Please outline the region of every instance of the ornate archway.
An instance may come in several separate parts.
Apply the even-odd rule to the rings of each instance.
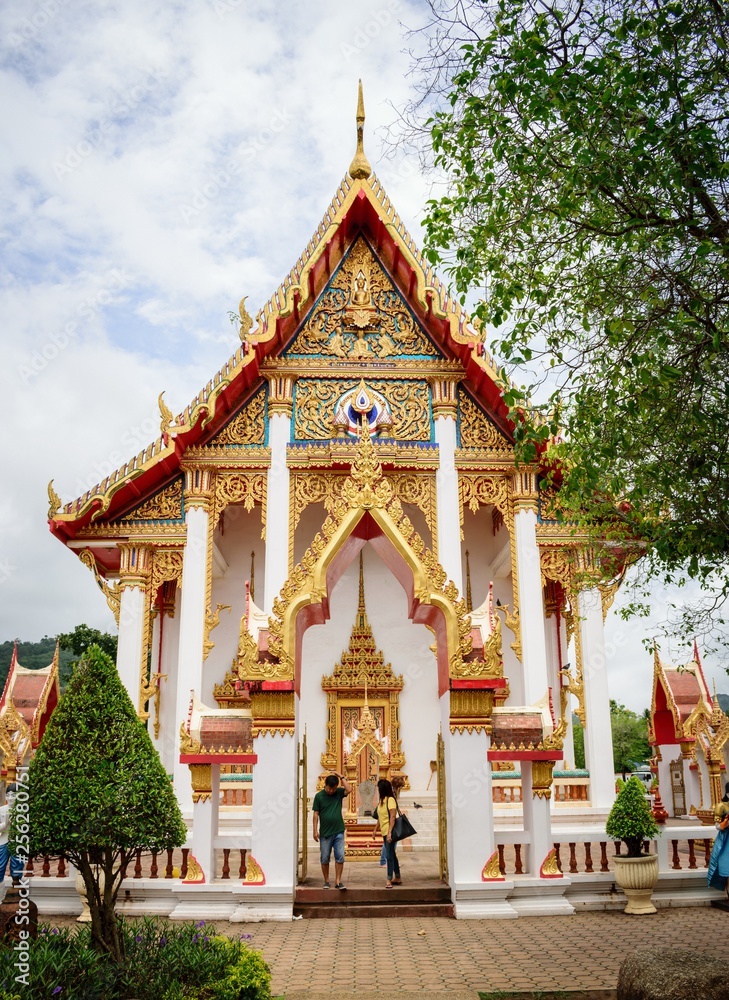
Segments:
[[[269,657],[258,660],[245,680],[293,682],[293,691],[300,691],[301,651],[303,636],[309,625],[325,623],[329,617],[329,594],[346,569],[366,544],[370,543],[405,591],[408,603],[408,616],[414,623],[428,625],[435,637],[439,696],[448,691],[452,678],[488,676],[489,665],[466,660],[472,648],[471,622],[466,603],[404,513],[391,484],[385,476],[368,434],[360,436],[356,457],[339,499],[274,603],[269,623]]]

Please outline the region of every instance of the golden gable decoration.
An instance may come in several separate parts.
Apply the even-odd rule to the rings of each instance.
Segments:
[[[125,524],[149,520],[178,520],[183,517],[182,502],[182,477],[178,477],[174,481],[136,508],[114,523]]]
[[[476,404],[462,391],[459,394],[460,426],[460,447],[465,448],[476,448],[496,451],[508,456],[512,454],[513,450],[512,446],[505,436],[501,434]]]
[[[299,355],[322,355],[331,357],[333,361],[354,359],[364,361],[415,355],[441,358],[441,356],[415,321],[395,286],[364,238],[360,236],[325,290],[312,314],[303,326],[287,353]]]
[[[302,379],[298,380],[296,387],[294,434],[295,440],[325,440],[340,436],[342,432],[335,428],[334,419],[337,403],[344,393],[357,387],[359,379]],[[393,423],[388,435],[400,441],[431,441],[430,400],[429,386],[426,380],[395,381],[382,379],[368,379],[367,386],[385,398],[390,408]]]
[[[215,436],[211,443],[217,445],[263,445],[265,438],[265,392],[258,392],[224,428]]]

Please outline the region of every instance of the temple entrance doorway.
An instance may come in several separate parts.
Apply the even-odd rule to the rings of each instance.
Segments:
[[[299,859],[309,858],[305,868],[299,865],[299,880],[307,890],[321,889],[319,846],[312,838],[311,802],[329,773],[345,774],[352,791],[344,803],[346,880],[349,887],[370,900],[374,891],[385,888],[386,874],[380,863],[382,840],[371,812],[377,801],[377,780],[387,778],[399,789],[399,802],[419,834],[398,846],[398,855],[411,902],[450,903],[449,887],[440,881],[446,871],[445,836],[440,837],[445,808],[436,772],[437,744],[441,721],[434,636],[427,626],[414,624],[408,616],[407,596],[398,581],[371,546],[366,545],[341,576],[330,596],[329,619],[324,625],[307,628],[302,645],[299,732],[306,733],[307,765],[298,772],[307,785],[306,808],[301,807]],[[435,885],[445,890],[436,898],[431,898]],[[345,903],[338,895],[332,902]]]

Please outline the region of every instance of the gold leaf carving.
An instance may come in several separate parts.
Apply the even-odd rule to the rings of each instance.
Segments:
[[[228,424],[216,435],[211,444],[220,445],[226,444],[243,445],[263,445],[265,437],[265,392],[258,392]]]
[[[481,448],[511,454],[512,446],[505,436],[501,434],[486,416],[464,392],[459,392],[460,421],[460,444],[462,448]]]
[[[302,379],[297,382],[294,430],[295,440],[326,440],[335,436],[334,417],[337,402],[344,393],[357,387],[359,380],[320,380]],[[389,405],[393,421],[391,435],[401,441],[429,441],[431,436],[428,383],[424,380],[402,381],[392,381],[380,379],[368,379],[368,387],[382,395]]]
[[[341,360],[355,359],[363,361],[406,356],[441,357],[412,316],[402,297],[364,239],[360,238],[356,242],[325,290],[311,316],[302,327],[288,353],[296,355],[322,355]]]
[[[179,520],[182,516],[182,477],[175,480],[158,493],[145,501],[138,507],[115,523],[123,524],[146,520]]]

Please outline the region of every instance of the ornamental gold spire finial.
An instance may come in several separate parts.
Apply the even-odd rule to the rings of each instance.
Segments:
[[[370,177],[372,173],[372,168],[364,152],[363,143],[363,139],[365,116],[362,82],[360,78],[359,82],[358,99],[356,117],[357,139],[357,146],[355,154],[349,169],[350,176],[354,179],[366,179]]]

